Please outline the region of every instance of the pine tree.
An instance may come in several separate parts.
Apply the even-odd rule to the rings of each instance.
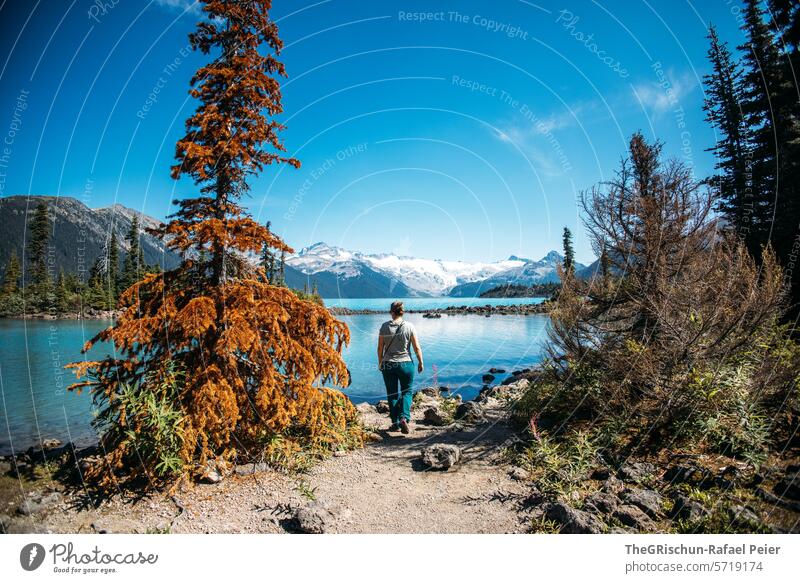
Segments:
[[[752,159],[749,142],[749,134],[742,109],[741,80],[742,73],[724,42],[720,41],[716,30],[712,25],[708,36],[710,43],[708,58],[712,66],[712,72],[704,77],[706,96],[704,106],[706,118],[714,127],[719,137],[715,146],[709,149],[715,154],[718,174],[708,180],[716,193],[719,209],[752,250],[756,249],[759,244],[752,229],[752,218],[753,195],[750,174]]]
[[[119,248],[115,230],[112,230],[108,251],[108,266],[106,276],[106,286],[109,298],[109,303],[113,306],[116,302],[120,286],[119,259]]]
[[[128,288],[142,278],[144,265],[143,256],[143,251],[140,244],[140,237],[138,216],[134,214],[132,218],[130,227],[126,237],[129,248],[127,253],[124,258],[122,272],[119,279],[120,280],[119,289],[122,291]]]
[[[27,249],[28,261],[32,275],[31,282],[34,286],[33,292],[39,295],[40,299],[46,295],[50,283],[47,268],[47,254],[50,228],[47,205],[43,202],[37,205],[29,226],[30,236]]]
[[[154,474],[201,473],[210,459],[218,465],[259,456],[266,442],[286,456],[303,446],[319,452],[361,441],[355,408],[345,396],[324,384],[346,386],[349,376],[340,352],[349,339],[349,329],[321,306],[298,298],[291,290],[266,283],[264,270],[251,265],[248,256],[268,248],[284,254],[292,249],[247,214],[237,202],[249,189],[247,179],[271,164],[301,164],[287,155],[279,136],[283,126],[272,118],[282,112],[280,83],[286,72],[278,58],[282,45],[275,23],[269,19],[270,0],[206,0],[203,8],[206,18],[189,37],[193,48],[214,59],[196,72],[190,93],[200,104],[186,124],[186,135],[178,141],[172,177],[190,176],[201,190],[198,197],[177,201],[178,210],[169,223],[155,232],[184,258],[178,268],[159,274],[148,274],[123,293],[119,303],[125,310],[112,326],[94,340],[113,340],[117,350],[115,358],[73,365],[79,375],[89,373],[89,380],[75,386],[92,386],[95,398],[102,404],[98,422],[106,430],[102,439],[107,457],[89,472],[91,478],[107,468],[124,469],[132,476],[143,469]],[[155,420],[152,407],[138,406],[143,402],[154,403],[161,416]],[[159,419],[169,419],[170,431],[162,434]],[[107,481],[118,478],[106,472]],[[198,260],[204,250],[206,261]]]
[[[575,272],[575,264],[574,251],[571,232],[568,227],[565,226],[563,232],[563,251],[564,257],[563,266],[566,274],[574,276]]]
[[[745,0],[743,30],[747,36],[747,42],[739,48],[744,52],[743,99],[742,107],[746,121],[752,130],[752,165],[754,238],[757,248],[750,250],[759,253],[760,247],[776,240],[774,229],[776,217],[781,216],[793,197],[789,194],[793,187],[784,180],[790,175],[789,169],[792,163],[788,149],[793,132],[787,103],[779,96],[787,94],[787,78],[782,58],[764,18],[764,13],[759,0]]]
[[[19,290],[19,282],[21,273],[21,269],[18,257],[15,249],[12,249],[11,254],[6,266],[4,274],[2,290],[4,294],[16,294]]]
[[[69,311],[69,291],[67,285],[66,278],[63,269],[60,269],[56,284],[55,293],[55,308],[57,312],[62,314]]]

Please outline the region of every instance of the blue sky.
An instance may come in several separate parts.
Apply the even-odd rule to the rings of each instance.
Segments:
[[[581,226],[576,201],[579,192],[612,175],[633,131],[665,141],[665,152],[691,165],[699,178],[711,172],[714,132],[703,119],[701,77],[708,71],[706,29],[713,22],[733,47],[742,41],[737,22],[739,3],[733,0],[683,1],[451,1],[275,0],[272,13],[286,46],[282,55],[290,78],[283,84],[287,148],[304,163],[300,170],[269,168],[256,180],[246,205],[297,248],[319,241],[368,252],[391,252],[442,259],[495,260],[514,254],[537,258],[559,245],[564,224],[575,232],[578,260],[589,261],[594,256]],[[204,57],[189,52],[187,37],[198,18],[197,6],[182,0],[33,1],[5,0],[0,6],[2,65],[0,72],[0,132],[6,139],[6,168],[0,168],[0,194],[44,194],[77,197],[93,208],[119,203],[161,218],[171,213],[171,199],[195,193],[192,182],[169,178],[175,143],[195,105],[187,93],[189,79]]]

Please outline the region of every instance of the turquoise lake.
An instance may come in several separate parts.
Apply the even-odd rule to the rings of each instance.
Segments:
[[[6,319],[0,323],[0,455],[24,449],[46,438],[56,438],[86,446],[96,441],[92,425],[92,402],[89,393],[77,394],[65,390],[74,380],[72,373],[63,369],[64,364],[84,358],[101,358],[107,351],[109,346],[97,346],[88,356],[80,355],[83,343],[111,322],[94,320],[66,320],[52,321]],[[546,316],[495,316],[490,318],[474,315],[445,316],[438,319],[424,319],[421,314],[407,314],[405,318],[416,326],[424,353],[426,369],[415,381],[415,389],[438,382],[467,399],[472,398],[482,386],[481,377],[493,367],[511,370],[529,367],[541,361],[548,320]],[[343,354],[352,375],[352,385],[344,390],[354,402],[375,401],[385,398],[385,390],[376,363],[377,330],[387,316],[377,314],[340,317],[351,329],[351,342]],[[472,305],[526,303],[542,301],[538,299],[489,300],[480,298],[413,298],[404,300],[407,309],[430,309],[452,305]],[[362,309],[386,309],[392,299],[326,300],[326,305]]]

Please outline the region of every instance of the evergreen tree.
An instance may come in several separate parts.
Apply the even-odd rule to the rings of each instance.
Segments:
[[[120,284],[119,261],[119,248],[115,230],[112,231],[108,252],[108,266],[106,276],[106,285],[109,297],[112,303],[116,303]]]
[[[138,216],[134,214],[131,221],[131,225],[126,237],[129,248],[127,253],[124,258],[122,272],[120,278],[120,291],[123,291],[142,279],[144,272],[144,261],[143,250],[140,244],[139,222]]]
[[[574,251],[571,232],[568,227],[564,227],[563,234],[563,252],[564,258],[563,265],[565,273],[569,275],[574,275],[575,271],[575,264]]]
[[[58,313],[65,313],[69,311],[70,304],[69,299],[69,291],[67,285],[66,278],[63,269],[60,269],[55,290],[55,308]]]
[[[765,14],[759,0],[745,0],[743,30],[747,36],[747,42],[740,47],[744,54],[743,97],[742,109],[745,115],[745,120],[752,130],[752,168],[754,248],[750,250],[758,254],[762,245],[779,240],[775,231],[775,219],[785,215],[792,197],[793,185],[787,183],[792,163],[789,147],[794,133],[791,121],[790,108],[781,96],[786,94],[788,80],[783,60],[771,32],[764,19]]]
[[[708,51],[708,58],[712,66],[712,72],[704,77],[706,96],[704,106],[706,118],[717,130],[718,140],[715,146],[709,149],[715,154],[718,174],[709,180],[716,193],[718,201],[718,208],[747,243],[752,252],[760,244],[751,230],[753,197],[750,175],[752,159],[749,144],[749,136],[742,109],[741,82],[741,71],[733,59],[726,43],[721,42],[713,25],[709,30],[710,47]]]
[[[15,249],[12,249],[11,254],[5,269],[2,290],[4,294],[16,294],[19,290],[19,282],[21,273],[21,269],[18,257]]]
[[[30,233],[27,252],[31,275],[31,283],[35,286],[33,291],[41,296],[45,295],[49,286],[49,278],[47,270],[47,252],[50,229],[47,206],[42,202],[37,205],[32,219],[29,226]]]
[[[114,341],[115,355],[98,362],[75,363],[76,374],[92,379],[72,387],[90,385],[101,407],[97,422],[105,431],[101,438],[105,457],[86,471],[87,478],[104,478],[109,485],[139,474],[170,476],[183,472],[201,473],[211,459],[222,465],[260,457],[264,443],[275,449],[271,454],[286,456],[307,446],[323,452],[362,440],[355,407],[343,394],[324,385],[346,386],[350,377],[340,352],[349,339],[349,329],[318,304],[300,299],[291,290],[265,283],[262,270],[254,269],[247,257],[267,247],[284,255],[292,249],[246,213],[238,202],[249,190],[248,179],[270,164],[301,164],[287,155],[279,133],[284,127],[272,118],[282,112],[280,80],[286,73],[278,57],[283,44],[269,15],[271,0],[204,0],[205,18],[190,37],[192,47],[210,58],[193,76],[191,94],[200,103],[186,124],[186,135],[177,142],[173,179],[186,175],[198,185],[199,196],[177,202],[178,211],[159,232],[166,245],[184,257],[179,267],[161,274],[149,274],[123,293],[119,302],[123,310],[113,326],[100,333],[93,341]],[[195,261],[205,250],[207,265]]]

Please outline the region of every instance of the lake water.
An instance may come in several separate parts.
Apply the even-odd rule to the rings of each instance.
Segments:
[[[22,450],[46,438],[56,438],[86,446],[96,440],[91,424],[92,404],[90,395],[85,392],[79,395],[65,390],[74,380],[72,373],[63,369],[64,365],[75,360],[100,358],[109,350],[107,346],[95,347],[87,357],[79,354],[83,343],[111,322],[91,320],[79,321],[0,320],[0,455]],[[415,389],[438,382],[449,387],[466,399],[473,398],[482,385],[481,376],[492,367],[510,370],[529,367],[541,361],[548,320],[546,316],[495,316],[490,318],[474,315],[445,316],[438,319],[424,319],[421,314],[408,314],[405,318],[416,326],[423,347],[426,369],[415,381]],[[381,314],[340,317],[350,326],[351,342],[343,354],[352,375],[352,385],[344,391],[356,402],[384,400],[385,390],[376,363],[376,337],[379,326],[387,317]],[[404,298],[407,309],[429,309],[451,305],[466,305],[475,298]],[[339,300],[343,305],[327,299],[327,305],[341,305],[355,309],[384,309],[392,299],[364,300]],[[477,305],[484,305],[490,301],[481,298]]]

